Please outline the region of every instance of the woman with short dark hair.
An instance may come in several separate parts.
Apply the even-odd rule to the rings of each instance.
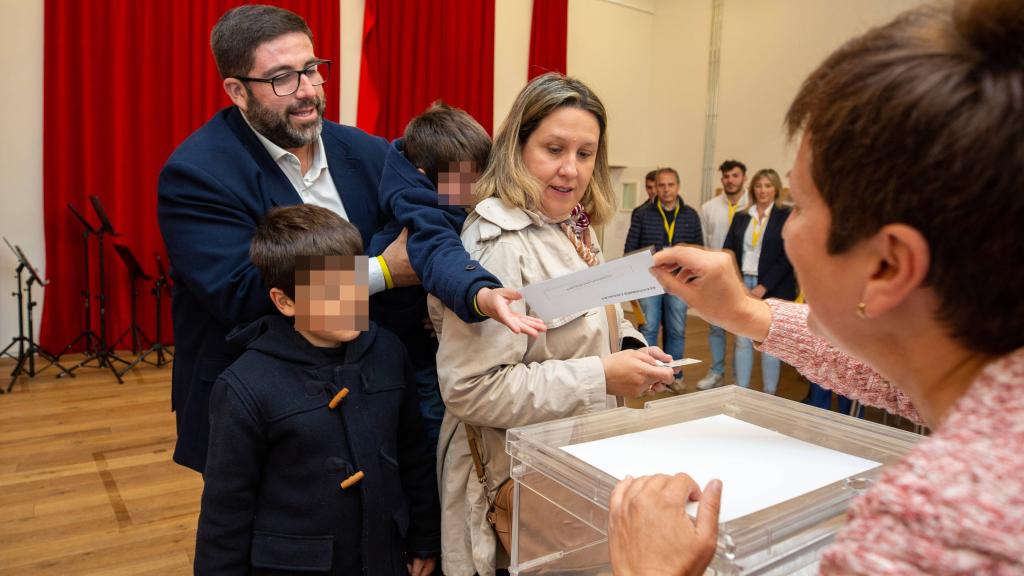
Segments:
[[[794,208],[784,230],[786,246],[808,305],[751,298],[737,281],[729,256],[680,247],[656,255],[657,273],[668,290],[684,298],[708,320],[761,343],[762,351],[776,355],[824,387],[927,425],[934,430],[851,504],[846,524],[820,560],[822,574],[1024,575],[1024,269],[1020,257],[1024,236],[1024,12],[1020,0],[976,0],[915,9],[839,48],[805,81],[786,118],[791,135],[803,134],[790,181]],[[609,536],[615,574],[702,574],[714,554],[721,483],[713,480],[702,493],[687,475],[651,477],[623,482],[611,495]],[[695,525],[682,512],[687,497],[702,500]]]

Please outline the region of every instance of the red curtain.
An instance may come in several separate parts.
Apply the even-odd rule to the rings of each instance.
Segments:
[[[357,120],[359,128],[390,139],[400,136],[409,120],[423,111],[433,100],[440,99],[469,113],[490,133],[493,128],[494,0],[439,0],[433,1],[385,0],[366,0]]]
[[[555,72],[566,73],[567,32],[568,20],[568,0],[533,0],[528,76],[528,80],[548,72]]]
[[[228,103],[209,48],[209,34],[217,19],[228,9],[246,2],[239,0],[45,0],[43,189],[47,274],[51,282],[46,291],[40,343],[49,351],[60,352],[84,327],[81,227],[66,207],[70,202],[94,224],[98,222],[87,197],[98,194],[120,237],[105,240],[108,341],[117,338],[130,324],[128,271],[111,247],[112,242],[129,246],[147,273],[155,273],[154,253],[167,260],[156,220],[156,182],[160,169],[174,147]],[[260,0],[292,10],[305,18],[313,32],[318,55],[334,61],[333,79],[325,87],[328,97],[327,118],[338,119],[340,2],[297,0]],[[155,337],[154,303],[148,285],[140,286],[139,323],[150,338]],[[91,241],[92,290],[99,288],[95,240]],[[165,303],[164,339],[170,342],[169,297]],[[99,307],[94,299],[92,326],[99,333]]]

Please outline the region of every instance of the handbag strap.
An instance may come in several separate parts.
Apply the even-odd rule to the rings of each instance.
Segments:
[[[484,488],[485,497],[488,493],[486,471],[481,458],[479,447],[480,436],[475,427],[467,423],[463,422],[464,427],[472,458],[478,479]],[[487,497],[488,502],[490,505],[490,498]]]
[[[610,353],[614,354],[619,351],[619,346],[620,342],[618,321],[614,305],[605,305],[605,309],[609,330],[609,335]]]

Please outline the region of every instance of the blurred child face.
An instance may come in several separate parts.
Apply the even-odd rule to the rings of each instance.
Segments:
[[[359,332],[369,329],[369,296],[367,256],[326,256],[321,258],[314,258],[308,270],[296,270],[295,301],[295,328],[316,346],[331,347],[355,339]]]
[[[473,188],[480,176],[480,172],[472,161],[465,160],[451,163],[448,171],[438,172],[438,200],[440,205],[445,205],[469,207],[473,204]]]

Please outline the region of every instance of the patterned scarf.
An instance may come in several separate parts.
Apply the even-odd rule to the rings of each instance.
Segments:
[[[598,251],[593,245],[590,239],[590,220],[583,207],[582,204],[577,204],[570,213],[569,219],[561,223],[560,226],[575,249],[580,257],[591,267],[599,263],[596,255]]]

